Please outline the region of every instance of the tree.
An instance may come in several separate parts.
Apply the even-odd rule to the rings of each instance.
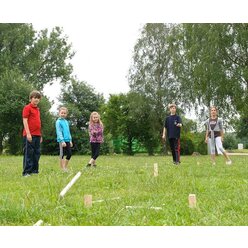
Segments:
[[[7,70],[15,69],[20,71],[26,81],[33,85],[37,90],[42,90],[45,84],[52,83],[55,79],[63,83],[68,81],[72,72],[72,65],[68,62],[73,56],[75,52],[71,52],[71,46],[68,42],[66,36],[62,36],[62,29],[56,26],[49,34],[47,29],[36,32],[31,24],[1,24],[0,26],[0,48],[1,52],[0,57],[0,75]]]
[[[113,140],[122,140],[121,148],[126,154],[130,155],[134,155],[133,148],[133,143],[137,132],[137,128],[135,124],[136,122],[130,114],[131,112],[128,95],[124,94],[117,95],[110,95],[108,103],[104,106],[103,111],[103,118],[107,133],[111,133]],[[119,153],[117,152],[121,152],[115,148],[114,152]],[[126,147],[122,145],[126,143]]]
[[[180,24],[174,26],[169,39],[170,53],[173,63],[173,73],[176,79],[180,84],[179,91],[188,102],[188,106],[195,106],[197,110],[205,112],[207,107],[211,105],[216,105],[222,110],[222,116],[231,117],[232,114],[241,113],[247,113],[247,103],[248,97],[247,93],[248,79],[248,71],[247,67],[248,55],[248,47],[247,43],[248,33],[248,24]]]
[[[9,71],[11,72],[6,72],[0,75],[0,111],[0,155],[3,150],[3,140],[9,138],[10,144],[14,145],[9,149],[16,153],[20,151],[22,127],[22,109],[27,102],[28,96],[31,89],[29,84],[27,84],[19,73],[15,71]]]
[[[182,104],[183,102],[178,91],[178,84],[173,75],[171,66],[173,65],[169,54],[170,50],[168,39],[170,37],[170,33],[173,26],[160,23],[158,24],[145,24],[142,30],[141,35],[134,48],[133,61],[129,71],[128,79],[131,92],[139,93],[140,99],[143,102],[137,106],[137,110],[144,115],[144,123],[150,126],[146,133],[147,137],[142,138],[151,154],[157,146],[157,141],[161,140],[162,131],[167,108],[168,104],[173,102]],[[150,135],[148,132],[149,129]]]
[[[65,84],[70,78],[72,67],[68,62],[74,54],[71,50],[71,46],[67,42],[67,37],[63,37],[62,30],[58,27],[54,28],[48,35],[47,29],[36,33],[31,24],[14,24],[2,23],[0,26],[0,111],[1,122],[0,127],[0,154],[3,149],[3,139],[8,138],[9,152],[16,153],[20,152],[21,148],[19,139],[22,127],[21,112],[24,105],[28,103],[28,97],[31,90],[34,89],[42,90],[45,84],[50,83],[57,80]],[[50,117],[47,109],[45,107],[43,120],[46,126]],[[48,100],[43,97],[44,106],[50,106]]]

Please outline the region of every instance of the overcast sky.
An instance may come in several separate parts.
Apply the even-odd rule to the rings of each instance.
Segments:
[[[143,24],[137,23],[128,24],[130,23],[109,22],[79,23],[65,23],[61,22],[59,25],[63,27],[64,33],[68,36],[68,40],[72,45],[72,49],[76,52],[71,62],[73,64],[74,70],[73,74],[81,81],[85,81],[95,88],[96,92],[103,93],[105,98],[108,98],[109,94],[114,93],[125,93],[129,90],[127,78],[128,70],[131,63],[133,49],[141,28]],[[34,28],[38,30],[46,28],[50,29],[54,26],[50,24],[48,25],[37,22],[33,22]],[[59,87],[55,84],[53,87],[49,86],[45,88],[45,92],[49,97],[53,98],[54,95],[53,90]]]
[[[114,0],[96,0],[84,1],[72,0],[68,1],[64,0],[49,0],[37,1],[27,0],[21,1],[13,0],[9,0],[1,3],[0,14],[0,19],[3,22],[21,22],[32,23],[37,30],[59,26],[64,29],[64,34],[68,36],[69,40],[72,44],[73,49],[76,53],[71,62],[74,66],[74,70],[73,74],[77,76],[78,80],[85,81],[95,88],[96,92],[103,93],[106,99],[112,93],[126,93],[129,89],[127,77],[128,71],[131,64],[132,54],[135,43],[139,37],[140,31],[144,23],[153,22],[175,23],[190,22],[238,22],[247,17],[246,8],[242,8],[238,0],[234,1],[226,0],[225,5],[220,1],[210,0],[206,1],[190,0],[185,1],[181,0],[168,1],[166,0],[155,0],[151,1],[141,0],[128,0],[124,1]],[[45,87],[45,92],[53,101],[58,94],[58,85]]]

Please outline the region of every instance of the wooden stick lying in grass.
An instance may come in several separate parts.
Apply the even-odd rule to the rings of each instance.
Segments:
[[[43,220],[40,220],[36,222],[33,226],[39,226],[43,224]]]
[[[138,208],[142,209],[140,208],[145,208],[157,210],[162,210],[162,207],[151,207],[137,206],[126,206],[126,209],[140,209]]]
[[[78,179],[81,175],[81,174],[80,170],[72,179],[67,185],[60,193],[60,197],[64,197],[64,196],[72,186]]]
[[[111,200],[117,200],[121,198],[119,197],[113,197],[115,198],[104,199],[106,200],[103,199],[92,201],[92,203],[98,203]]]

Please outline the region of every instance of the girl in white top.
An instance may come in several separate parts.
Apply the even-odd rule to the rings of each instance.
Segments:
[[[208,145],[210,150],[212,163],[215,165],[215,147],[216,147],[218,154],[223,154],[226,159],[226,164],[230,165],[233,163],[232,162],[224,149],[222,144],[224,136],[223,128],[222,119],[218,118],[217,109],[215,106],[211,106],[213,107],[210,107],[210,118],[205,122],[206,128],[206,134],[205,141]]]

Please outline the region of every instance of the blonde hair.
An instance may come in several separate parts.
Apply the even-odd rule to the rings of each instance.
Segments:
[[[68,115],[68,109],[65,107],[63,106],[59,108],[59,113],[63,110],[65,110]]]
[[[94,111],[95,112],[92,112],[90,116],[89,125],[93,125],[94,124],[93,120],[93,116],[95,115],[98,115],[98,122],[103,128],[103,124],[100,118],[100,114],[99,113]]]

